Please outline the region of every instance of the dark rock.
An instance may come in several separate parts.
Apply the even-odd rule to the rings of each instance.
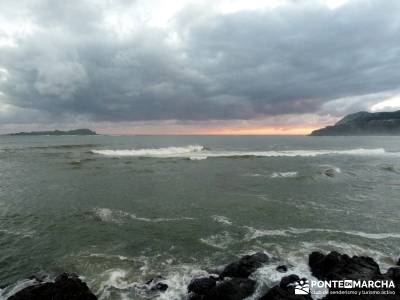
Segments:
[[[151,292],[163,292],[167,290],[169,286],[164,282],[162,281],[166,279],[165,278],[161,276],[157,276],[147,281],[146,284],[147,285],[146,289]]]
[[[163,276],[159,275],[157,276],[152,278],[145,282],[147,283],[144,284],[151,285],[153,283],[158,282],[165,279]]]
[[[86,284],[79,279],[77,275],[64,273],[57,277],[54,282],[50,282],[42,283],[25,288],[8,298],[8,300],[96,300],[97,298],[89,289]]]
[[[225,265],[222,265],[220,266],[209,268],[207,268],[206,271],[211,274],[214,274],[221,275],[225,268]]]
[[[366,280],[371,279],[375,276],[380,274],[380,270],[378,264],[370,257],[355,256],[351,257],[345,254],[342,255],[334,251],[325,256],[322,253],[316,252],[311,253],[309,257],[309,265],[313,275],[319,279],[324,280],[354,279]]]
[[[216,286],[216,280],[215,278],[210,276],[211,277],[205,277],[194,279],[192,280],[188,286],[188,292],[192,292],[201,295],[205,295],[210,292],[210,290]]]
[[[187,300],[203,300],[205,296],[204,295],[200,295],[193,293],[192,293],[188,295]]]
[[[392,267],[391,269],[390,267],[385,275],[392,280],[393,280],[394,283],[400,287],[400,267]]]
[[[332,178],[336,176],[337,172],[336,170],[332,168],[327,168],[329,169],[325,169],[323,172],[323,174],[329,177],[333,177]]]
[[[292,284],[300,280],[299,276],[295,275],[296,274],[292,274],[281,278],[281,280],[279,286],[282,288],[286,288],[290,286]]]
[[[265,253],[259,252],[252,255],[247,255],[243,257],[238,261],[230,264],[226,266],[224,270],[221,274],[221,278],[227,277],[231,277],[246,278],[257,269],[269,260],[269,257]]]
[[[370,280],[374,281],[379,280],[393,280],[397,288],[391,290],[396,292],[396,294],[369,294],[364,292],[386,292],[391,289],[383,288],[382,290],[370,288],[366,289],[358,288],[352,290],[363,294],[357,296],[357,299],[362,300],[383,300],[400,299],[399,282],[400,284],[400,268],[390,268],[385,274],[381,274],[378,264],[371,257],[360,257],[356,256],[350,257],[347,255],[342,255],[336,252],[332,252],[327,255],[324,255],[318,252],[313,252],[309,258],[309,264],[313,275],[322,280],[338,280],[342,279],[363,280]],[[350,294],[339,294],[329,293],[323,300],[350,300],[354,299],[354,295]],[[335,291],[337,292],[342,290],[339,288],[331,288],[330,292]]]
[[[399,266],[400,266],[400,256],[399,258],[396,265]]]
[[[312,300],[311,296],[309,295],[295,295],[295,289],[293,284],[296,282],[300,281],[300,280],[299,276],[293,274],[282,278],[279,285],[275,286],[269,290],[266,294],[259,299],[260,300]]]
[[[276,270],[279,272],[284,273],[288,271],[288,267],[285,265],[281,265],[277,266]]]
[[[255,290],[256,282],[253,280],[246,278],[230,278],[232,279],[224,280],[220,281],[213,289],[211,289],[209,293],[204,296],[203,300],[240,300],[248,297],[253,294]]]
[[[151,290],[154,291],[165,291],[167,290],[169,286],[166,283],[160,282],[151,287]]]

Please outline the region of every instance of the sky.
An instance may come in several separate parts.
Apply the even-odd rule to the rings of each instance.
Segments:
[[[0,0],[0,133],[30,130],[69,129],[87,127],[108,134],[306,134],[314,129],[334,123],[346,114],[364,110],[373,112],[400,110],[400,0],[127,0]]]

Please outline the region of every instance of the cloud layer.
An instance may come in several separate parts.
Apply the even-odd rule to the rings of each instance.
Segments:
[[[140,122],[174,120],[178,122],[220,120],[256,120],[288,115],[340,116],[351,111],[369,108],[378,102],[398,94],[400,79],[400,23],[398,17],[400,2],[396,0],[353,0],[334,8],[325,1],[273,1],[273,6],[263,8],[262,1],[252,3],[253,7],[240,6],[244,1],[176,1],[164,8],[161,1],[149,0],[58,1],[44,0],[21,1],[2,0],[0,6],[0,123],[43,122],[81,118],[93,122]]]

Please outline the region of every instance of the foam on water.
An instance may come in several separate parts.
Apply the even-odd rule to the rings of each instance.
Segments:
[[[96,294],[99,295],[99,300],[110,299],[112,291],[117,290],[120,297],[120,299],[131,299],[129,295],[129,289],[134,288],[135,284],[133,283],[129,283],[126,278],[127,276],[127,271],[120,269],[111,269],[106,271],[102,274],[106,279],[102,282],[100,287]]]
[[[175,147],[140,149],[135,149],[113,150],[109,149],[99,150],[91,150],[91,153],[105,156],[116,157],[144,157],[167,158],[187,158],[193,160],[202,160],[207,158],[226,157],[298,157],[313,157],[323,155],[377,155],[388,154],[383,148],[371,149],[364,149],[364,148],[344,150],[298,150],[276,151],[226,151],[220,150],[216,151],[210,150],[203,146],[197,145],[190,145],[185,147]]]
[[[205,148],[199,145],[191,145],[184,147],[174,147],[156,148],[142,149],[120,150],[91,150],[92,153],[97,154],[108,156],[112,156],[121,157],[126,156],[149,157],[186,157],[190,158],[190,156],[194,153],[203,151]]]
[[[222,232],[217,234],[211,235],[210,236],[205,238],[201,238],[200,241],[201,242],[209,246],[220,249],[227,249],[229,246],[237,241],[228,231],[224,231]]]
[[[9,297],[13,295],[23,289],[38,283],[37,282],[35,279],[25,279],[20,281],[19,281],[14,284],[7,287],[3,289],[0,289],[0,300],[5,300]]]
[[[246,234],[245,239],[249,241],[260,237],[269,236],[287,236],[305,234],[315,232],[334,233],[343,234],[361,237],[369,239],[373,239],[376,240],[392,238],[400,239],[400,233],[367,233],[359,231],[344,231],[332,229],[312,228],[291,228],[279,230],[260,229],[256,229],[252,227],[245,227],[250,231]]]
[[[232,221],[227,218],[228,217],[217,215],[213,215],[212,218],[215,222],[225,225],[232,225]]]
[[[271,174],[271,178],[292,178],[297,176],[298,174],[298,172],[275,172]]]
[[[121,224],[125,221],[130,219],[133,220],[145,222],[151,222],[155,223],[162,222],[180,221],[189,220],[193,220],[194,218],[187,217],[169,218],[153,218],[139,217],[134,214],[125,212],[118,210],[112,210],[108,208],[94,208],[94,213],[101,221],[111,223]]]
[[[198,266],[188,265],[182,265],[177,268],[169,273],[165,282],[168,284],[169,288],[163,293],[161,293],[158,299],[163,300],[181,300],[186,298],[187,292],[187,287],[190,282],[193,278],[197,278],[206,276],[210,276],[208,272],[204,270],[201,270]]]

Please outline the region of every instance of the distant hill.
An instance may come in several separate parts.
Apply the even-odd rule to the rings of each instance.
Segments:
[[[29,136],[48,135],[52,135],[56,136],[65,135],[97,135],[97,133],[89,129],[75,129],[77,130],[63,131],[58,130],[50,131],[40,131],[26,132],[22,132],[7,134],[9,136]]]
[[[314,136],[346,136],[369,135],[400,135],[400,110],[393,112],[385,112],[371,113],[363,111],[351,114],[346,116],[342,119],[332,126],[328,126],[314,131],[309,135]]]

